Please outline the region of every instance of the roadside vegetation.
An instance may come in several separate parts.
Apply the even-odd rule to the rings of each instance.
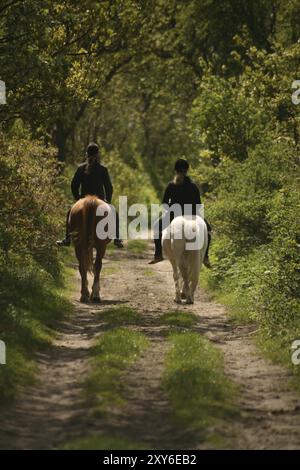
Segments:
[[[251,65],[246,67],[240,55],[235,57],[236,64],[242,66],[243,72],[237,76],[220,78],[217,83],[213,73],[207,68],[198,96],[194,102],[190,116],[195,142],[201,141],[199,148],[199,159],[194,171],[195,180],[208,182],[205,195],[206,215],[213,227],[214,233],[212,248],[213,269],[204,275],[206,283],[230,309],[238,322],[255,322],[258,328],[259,344],[270,357],[290,367],[300,380],[299,367],[293,367],[291,360],[291,343],[300,337],[300,238],[299,223],[300,211],[299,194],[300,186],[298,129],[299,117],[299,108],[291,101],[293,77],[297,75],[299,48],[298,43],[285,49],[275,47],[271,55],[253,47],[246,53]],[[215,166],[210,165],[212,160],[216,162]]]
[[[58,178],[56,164],[52,150],[46,150],[39,142],[32,142],[24,138],[2,142],[0,161],[0,196],[1,206],[0,229],[0,276],[1,280],[0,297],[0,339],[6,343],[7,364],[0,367],[0,398],[2,402],[14,398],[20,387],[33,381],[35,369],[33,357],[35,351],[50,344],[55,334],[55,323],[71,311],[71,306],[64,291],[64,277],[65,269],[54,243],[55,238],[59,233],[63,203],[60,194],[60,187],[64,182]]]

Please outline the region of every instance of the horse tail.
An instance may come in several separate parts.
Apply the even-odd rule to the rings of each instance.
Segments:
[[[91,272],[93,268],[93,249],[95,240],[96,222],[97,198],[91,198],[87,199],[83,212],[83,228],[82,226],[83,234],[83,238],[82,263],[86,270]]]

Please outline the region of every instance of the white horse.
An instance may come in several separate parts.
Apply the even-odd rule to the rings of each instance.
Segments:
[[[175,285],[175,302],[180,303],[185,298],[187,304],[193,304],[195,291],[198,284],[200,271],[206,252],[208,241],[208,237],[206,224],[200,216],[180,216],[173,219],[171,223],[162,233],[162,244],[164,255],[168,258],[172,265]]]

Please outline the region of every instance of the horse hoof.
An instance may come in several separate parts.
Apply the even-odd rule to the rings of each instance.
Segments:
[[[182,303],[181,300],[182,299],[174,298],[174,302],[178,304],[181,304]]]
[[[190,299],[187,299],[186,302],[187,305],[191,305],[194,304],[194,301]]]
[[[91,299],[92,303],[100,303],[101,301],[100,297],[95,297]]]
[[[82,303],[88,303],[89,302],[89,298],[85,296],[81,296],[80,301]]]

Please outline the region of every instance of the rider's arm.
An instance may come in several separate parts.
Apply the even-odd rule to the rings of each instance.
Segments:
[[[171,193],[171,188],[170,183],[166,188],[164,194],[162,202],[164,204],[170,205]]]
[[[75,173],[72,180],[71,185],[71,189],[73,196],[75,200],[79,200],[80,198],[79,190],[81,183],[82,173],[80,169],[81,168],[78,168]]]
[[[201,198],[199,189],[197,185],[195,184],[194,183],[194,188],[195,196],[194,194],[195,199],[195,203],[197,204],[201,204]]]
[[[105,194],[107,202],[111,203],[113,191],[113,188],[108,171],[106,167],[104,167],[104,178],[103,182],[105,190]]]
[[[193,185],[193,201],[194,199],[193,208],[193,214],[196,215],[201,215],[202,211],[201,213],[200,205],[202,204],[201,199],[200,192],[198,187],[194,182]]]

